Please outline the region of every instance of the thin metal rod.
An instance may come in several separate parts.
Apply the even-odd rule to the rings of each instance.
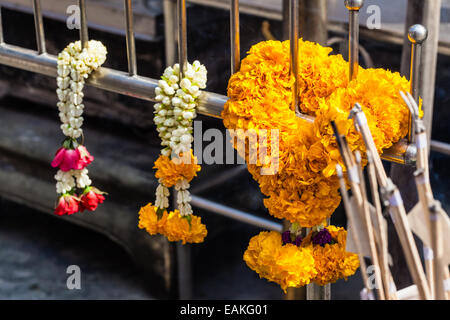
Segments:
[[[186,4],[186,0],[177,0],[178,24],[178,59],[180,66],[180,78],[181,78],[187,63],[187,27]]]
[[[416,102],[419,106],[420,92],[420,73],[421,63],[422,43],[426,40],[428,32],[424,26],[420,25],[414,25],[409,29],[408,36],[411,43],[411,54],[410,77],[410,92],[413,98]],[[414,115],[411,114],[409,121],[408,142],[413,143],[415,142],[415,128]]]
[[[298,85],[299,81],[298,64],[298,48],[299,26],[299,0],[290,0],[289,6],[290,20],[290,27],[289,31],[290,39],[290,68],[291,76],[294,76],[295,80],[292,95],[293,93],[292,101],[293,109],[298,113],[300,112],[299,107],[299,94]]]
[[[133,17],[132,0],[125,0],[124,4],[126,13],[126,36],[127,50],[128,66],[129,76],[133,76],[137,75],[137,69],[136,52],[135,41],[134,28]]]
[[[177,13],[176,4],[174,0],[163,0],[164,24],[165,53],[166,65],[171,66],[175,64],[176,60],[177,50],[176,45],[177,41],[176,28],[176,17]]]
[[[252,225],[262,228],[279,232],[283,232],[283,228],[282,224],[278,223],[262,218],[253,215],[242,211],[225,206],[203,198],[196,196],[192,195],[191,205],[196,207],[202,209],[216,213],[227,217],[236,220]]]
[[[231,75],[239,71],[240,65],[240,30],[239,7],[239,0],[231,0],[230,17],[230,26],[231,48]]]
[[[78,3],[79,3],[80,13],[80,37],[81,43],[83,48],[86,48],[88,44],[89,39],[88,32],[87,20],[86,9],[85,0],[79,0]]]
[[[438,152],[443,154],[450,155],[450,144],[438,141],[431,140],[431,150]]]
[[[38,54],[41,54],[46,53],[46,46],[44,28],[41,6],[40,0],[33,0],[34,19],[35,23],[36,40],[37,44],[37,48]]]
[[[0,44],[3,44],[4,42],[3,26],[2,17],[2,6],[0,6]]]
[[[357,78],[359,65],[359,10],[363,5],[365,1],[345,1],[346,6],[349,11],[349,36],[348,40],[349,54],[349,80],[351,81],[356,78]],[[356,7],[352,2],[359,2]]]

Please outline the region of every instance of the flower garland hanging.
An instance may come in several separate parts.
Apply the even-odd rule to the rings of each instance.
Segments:
[[[241,63],[240,70],[229,79],[228,96],[222,115],[225,127],[234,130],[238,139],[232,141],[240,156],[246,159],[248,170],[259,184],[261,191],[266,197],[264,204],[275,218],[292,221],[294,234],[298,227],[312,228],[318,232],[325,229],[326,221],[340,204],[339,185],[335,170],[337,163],[343,165],[330,122],[335,121],[341,133],[346,135],[351,150],[365,151],[364,144],[348,116],[351,108],[357,101],[364,106],[370,128],[379,152],[390,147],[407,134],[409,112],[398,94],[399,90],[408,90],[409,82],[398,74],[382,69],[364,69],[359,66],[358,79],[348,82],[348,63],[339,55],[330,55],[332,49],[299,39],[299,108],[302,113],[315,117],[314,123],[310,123],[296,116],[292,106],[292,89],[295,79],[290,75],[289,42],[267,41],[256,44],[250,50],[248,55]],[[327,242],[322,246],[303,238],[301,247],[311,250],[315,263],[316,276],[311,276],[311,280],[322,285],[352,275],[358,267],[357,255],[345,251],[345,230],[329,226],[319,235],[329,232],[336,243]],[[255,131],[279,129],[279,141],[272,145],[270,140],[258,143],[266,148],[269,155],[271,147],[278,148],[278,158],[270,160],[277,163],[278,170],[270,175],[262,174],[262,169],[267,169],[271,164],[250,161],[249,148],[239,148],[238,141],[249,141],[244,132],[251,129]],[[243,257],[248,265],[263,277],[279,283],[283,289],[287,286],[286,278],[279,277],[279,267],[275,267],[276,262],[265,257],[257,269],[248,252],[254,252],[250,245]],[[337,267],[334,271],[326,269],[330,265]],[[288,286],[298,287],[298,283],[291,282]]]
[[[146,229],[149,234],[163,234],[171,241],[182,241],[182,243],[198,243],[203,241],[207,233],[206,226],[201,223],[201,218],[194,215],[190,203],[191,197],[189,192],[190,182],[201,168],[192,152],[193,132],[192,122],[196,115],[196,109],[201,92],[206,87],[207,75],[206,68],[196,60],[192,65],[188,63],[183,73],[183,78],[179,79],[180,69],[179,64],[166,68],[155,92],[158,103],[154,104],[155,114],[154,121],[157,127],[162,147],[161,154],[153,165],[157,170],[155,176],[158,180],[159,184],[156,190],[155,206],[151,203],[141,209],[139,213],[139,228]],[[176,189],[178,210],[167,212],[171,186]]]
[[[279,171],[272,175],[261,175],[262,164],[248,164],[248,168],[254,179],[259,183],[262,193],[268,197],[263,202],[273,216],[298,223],[303,227],[311,227],[323,223],[340,204],[339,185],[335,170],[336,164],[342,164],[338,147],[329,121],[334,120],[342,134],[346,135],[351,149],[365,151],[365,146],[348,115],[352,106],[357,102],[365,106],[368,122],[379,151],[391,146],[407,134],[409,113],[398,93],[401,90],[408,90],[409,82],[398,74],[380,69],[364,69],[360,67],[357,79],[349,83],[348,78],[348,63],[339,55],[329,55],[332,49],[323,47],[315,43],[299,40],[299,88],[301,112],[316,117],[315,123],[310,123],[296,116],[291,104],[292,98],[291,89],[295,79],[290,76],[289,42],[267,41],[256,44],[250,49],[249,54],[241,63],[240,71],[231,76],[228,86],[229,99],[225,105],[222,115],[225,127],[229,129],[234,129],[240,139],[239,134],[245,134],[245,130],[279,129]],[[248,149],[237,150],[248,161]]]
[[[91,185],[87,167],[94,159],[79,139],[83,140],[83,132],[81,128],[83,121],[83,90],[85,79],[105,62],[107,53],[106,47],[100,41],[90,40],[86,48],[82,48],[80,40],[70,44],[58,55],[57,66],[57,94],[59,101],[57,105],[61,122],[61,130],[66,137],[61,148],[57,150],[56,154],[51,164],[55,168],[59,168],[55,178],[57,182],[56,189],[59,196],[58,204],[54,211],[55,215],[70,215],[83,210],[95,211],[99,204],[105,200],[104,193]]]

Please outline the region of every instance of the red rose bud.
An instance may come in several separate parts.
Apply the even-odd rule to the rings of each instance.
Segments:
[[[57,215],[61,216],[66,215],[70,215],[75,213],[79,211],[79,201],[75,196],[69,195],[64,195],[59,198],[58,206],[55,209],[54,213]]]
[[[70,170],[82,170],[94,160],[94,157],[90,155],[87,149],[83,146],[79,146],[75,149],[67,149],[63,147],[58,150],[55,155],[54,159],[51,164],[53,168],[59,167],[62,171],[66,172]]]
[[[100,203],[104,203],[102,202],[106,199],[105,198],[102,194],[94,192],[91,188],[88,192],[84,193],[82,197],[81,198],[80,206],[82,211],[86,210],[85,209],[89,211],[95,211]]]

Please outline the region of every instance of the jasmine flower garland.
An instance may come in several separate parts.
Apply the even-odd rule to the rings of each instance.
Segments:
[[[92,72],[100,67],[105,62],[107,53],[106,47],[99,41],[91,40],[86,48],[82,48],[80,40],[70,44],[58,55],[57,66],[57,94],[59,101],[57,105],[61,122],[61,130],[66,137],[61,148],[56,153],[52,166],[59,169],[55,176],[56,182],[56,190],[59,195],[59,203],[55,210],[55,214],[59,215],[72,214],[76,212],[85,210],[94,211],[97,207],[98,203],[102,203],[104,199],[103,192],[91,186],[91,181],[86,168],[94,159],[87,150],[78,140],[83,134],[81,127],[84,120],[82,116],[84,110],[83,99],[83,91],[85,80]],[[81,196],[76,195],[77,189],[81,190]]]
[[[172,158],[176,163],[180,161],[191,163],[191,158],[186,156],[191,152],[193,139],[193,120],[196,116],[196,107],[201,93],[200,89],[206,88],[207,74],[206,68],[196,60],[192,65],[188,63],[185,70],[183,79],[179,80],[180,68],[179,64],[166,68],[161,80],[158,81],[158,86],[155,90],[156,100],[160,102],[154,105],[155,113],[154,119],[159,136],[162,140],[161,145],[165,148],[160,152],[164,156]],[[176,181],[175,188],[178,192],[177,201],[181,215],[184,216],[192,214],[192,208],[189,203],[191,199],[190,194],[188,190],[190,186],[188,179],[184,178]],[[170,193],[167,187],[160,178],[156,194],[155,205],[161,209],[167,209],[169,204],[168,197]],[[182,159],[173,159],[182,156]]]
[[[156,177],[159,183],[156,192],[155,205],[149,204],[141,209],[139,213],[140,218],[139,227],[145,229],[151,234],[164,234],[171,241],[179,241],[193,243],[202,242],[207,233],[206,227],[201,223],[201,219],[193,215],[192,208],[190,204],[191,196],[189,192],[190,182],[200,169],[197,160],[192,151],[193,133],[192,123],[196,116],[196,110],[201,92],[206,87],[207,75],[207,69],[196,60],[192,65],[188,63],[183,71],[183,78],[180,80],[180,68],[179,64],[166,68],[159,82],[155,92],[157,102],[154,106],[154,119],[161,142],[162,149],[159,158],[155,161]],[[178,210],[168,213],[170,190],[173,186],[177,192],[177,200]]]

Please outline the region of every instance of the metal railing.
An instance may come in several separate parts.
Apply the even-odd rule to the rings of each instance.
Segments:
[[[159,80],[138,76],[133,20],[132,0],[124,0],[126,23],[126,37],[128,64],[128,73],[104,67],[98,69],[87,79],[86,83],[94,87],[148,101],[155,102],[155,90]],[[2,22],[0,9],[0,64],[9,66],[56,78],[57,74],[57,57],[46,53],[46,46],[40,0],[33,0],[33,6],[37,47],[36,51],[4,43]],[[193,195],[192,205],[248,224],[271,230],[282,231],[281,224],[204,199]],[[231,69],[234,73],[239,69],[240,57],[239,0],[231,0],[230,10],[231,50]],[[221,113],[228,98],[222,95],[206,91],[201,95],[197,113],[211,117],[220,118]],[[186,12],[186,0],[177,0],[178,22],[178,55],[182,65],[187,61],[186,38],[187,31]],[[406,140],[402,140],[382,155],[385,160],[402,163],[412,162],[415,156],[414,148]],[[357,32],[359,24],[355,21],[357,14],[356,8],[349,8],[350,20],[350,67],[352,67],[358,55],[358,39]],[[291,12],[290,30],[292,43],[297,43],[298,35],[298,15],[294,14],[298,5],[298,0],[290,0]],[[88,33],[85,0],[78,0],[81,14],[80,39],[85,46],[88,40]],[[450,154],[450,145],[440,142],[432,141],[431,146],[434,151]],[[295,72],[298,50],[295,45],[291,51],[292,70]],[[174,29],[173,21],[166,21],[167,34],[173,34]],[[296,112],[298,116],[308,121],[313,121],[313,117]],[[166,5],[174,0],[164,0],[165,6],[165,11],[170,10]],[[173,13],[165,12],[165,17],[174,17]],[[296,108],[298,109],[297,95],[295,93]],[[172,53],[168,59],[176,59]],[[417,66],[412,66],[412,70],[418,70]]]

